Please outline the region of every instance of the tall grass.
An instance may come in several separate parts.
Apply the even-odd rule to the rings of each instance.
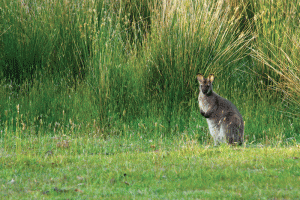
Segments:
[[[205,122],[198,114],[197,97],[198,87],[195,75],[199,73],[208,74],[213,72],[217,76],[215,87],[216,91],[236,104],[244,115],[249,137],[263,138],[267,135],[275,136],[287,131],[287,138],[293,135],[291,129],[282,124],[277,129],[273,127],[281,116],[267,106],[269,101],[277,102],[278,96],[271,91],[264,91],[265,84],[260,85],[260,79],[250,74],[248,68],[279,82],[278,73],[268,69],[278,69],[278,63],[286,62],[295,63],[296,53],[288,54],[286,34],[283,42],[278,42],[285,27],[280,26],[288,15],[290,27],[295,21],[293,17],[294,13],[279,12],[275,15],[266,13],[268,2],[253,1],[238,3],[234,1],[167,0],[117,1],[104,0],[100,1],[79,0],[75,1],[12,1],[5,0],[0,3],[1,10],[0,35],[0,72],[1,80],[0,99],[1,105],[0,109],[2,126],[8,126],[10,130],[16,130],[15,119],[26,125],[23,132],[30,134],[41,134],[41,128],[54,131],[61,126],[80,127],[82,134],[90,133],[92,129],[102,135],[128,133],[166,135],[188,132],[204,137],[206,129],[194,127],[206,127]],[[296,40],[296,28],[289,28],[289,34],[295,36],[292,40]],[[270,46],[282,50],[270,51]],[[257,99],[264,100],[261,104],[257,104]],[[261,108],[266,112],[260,115]],[[275,57],[282,60],[274,62]],[[252,49],[252,58],[248,55]],[[289,3],[290,9],[295,4]],[[296,94],[296,89],[289,92]],[[19,105],[18,112],[15,105]],[[268,119],[268,115],[275,116]]]
[[[157,102],[161,115],[165,116],[165,122],[172,127],[171,123],[179,114],[181,122],[179,122],[181,129],[188,123],[188,119],[191,112],[195,107],[195,103],[197,87],[195,79],[195,74],[200,73],[215,73],[221,81],[225,81],[228,76],[235,73],[237,68],[236,62],[242,58],[245,54],[247,45],[251,39],[248,30],[244,32],[240,33],[238,18],[230,16],[230,7],[223,1],[210,2],[196,1],[163,1],[162,7],[154,8],[152,27],[150,36],[146,38],[147,41],[144,46],[144,53],[141,64],[146,74],[144,75],[147,79],[147,96]]]
[[[257,60],[255,70],[267,78],[273,83],[271,87],[282,94],[283,101],[291,103],[291,108],[285,108],[290,112],[299,116],[299,110],[298,108],[300,103],[299,99],[300,95],[299,91],[299,58],[298,54],[300,41],[299,40],[299,21],[300,17],[299,13],[300,9],[298,1],[280,1],[276,2],[268,1],[261,1],[250,1],[254,13],[253,24],[255,27],[254,34],[257,34],[257,39],[253,47],[251,55]]]
[[[2,29],[7,30],[2,36],[1,61],[1,76],[12,79],[21,85],[27,79],[39,78],[40,76],[33,76],[39,73],[46,74],[50,78],[54,78],[50,75],[57,76],[66,77],[72,85],[76,80],[77,76],[84,77],[84,67],[91,47],[92,35],[95,30],[91,28],[93,21],[93,14],[90,8],[92,3],[85,4],[81,2],[55,1],[4,1],[1,6],[2,10]]]

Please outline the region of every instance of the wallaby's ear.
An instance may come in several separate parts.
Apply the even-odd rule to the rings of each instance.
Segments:
[[[197,74],[197,80],[201,83],[205,82],[204,81],[204,78],[202,74]]]
[[[214,75],[212,74],[210,74],[208,78],[208,80],[212,83],[214,80]]]

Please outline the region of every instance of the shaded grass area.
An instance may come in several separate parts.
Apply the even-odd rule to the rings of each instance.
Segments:
[[[100,137],[75,137],[60,135],[51,137],[47,136],[38,138],[23,139],[19,154],[10,148],[1,148],[1,169],[0,173],[1,197],[6,199],[43,198],[74,198],[81,199],[102,197],[107,199],[158,198],[172,199],[177,198],[202,198],[213,199],[217,198],[240,199],[267,198],[282,198],[293,199],[299,196],[298,184],[300,177],[300,157],[298,144],[288,146],[276,143],[268,145],[248,145],[239,147],[200,145],[194,137],[175,137],[166,139],[162,138],[147,139],[139,137],[116,137],[104,139]],[[30,141],[31,145],[25,144]]]

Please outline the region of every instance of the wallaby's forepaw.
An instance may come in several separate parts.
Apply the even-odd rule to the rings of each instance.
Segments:
[[[200,111],[201,115],[205,117],[205,118],[209,118],[210,117],[206,114],[208,113],[205,113],[201,108]]]
[[[202,116],[205,116],[205,112],[201,109],[200,108],[200,112]]]

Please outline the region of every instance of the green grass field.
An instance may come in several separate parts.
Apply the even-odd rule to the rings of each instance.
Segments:
[[[300,6],[297,1],[274,1],[252,0],[245,1],[201,0],[102,0],[98,1],[86,0],[11,1],[3,0],[0,6],[0,199],[200,199],[296,199],[300,197],[298,186],[300,181],[300,138],[299,134],[300,126],[299,112],[300,84],[299,36]],[[233,102],[241,113],[245,122],[245,143],[238,147],[223,145],[214,147],[205,118],[201,116],[197,101],[199,91],[196,73],[215,74],[214,91]]]
[[[191,199],[195,198],[206,199],[216,199],[220,198],[237,199],[297,199],[300,194],[299,188],[300,174],[300,162],[299,145],[287,146],[281,144],[263,145],[245,145],[241,147],[231,147],[224,145],[217,147],[210,145],[201,145],[198,140],[186,137],[148,139],[135,137],[130,138],[118,137],[103,139],[99,137],[74,137],[65,135],[50,137],[35,137],[25,138],[19,143],[20,147],[16,147],[20,152],[9,146],[1,151],[1,199],[96,199],[100,198],[115,199],[119,198],[126,199]]]

